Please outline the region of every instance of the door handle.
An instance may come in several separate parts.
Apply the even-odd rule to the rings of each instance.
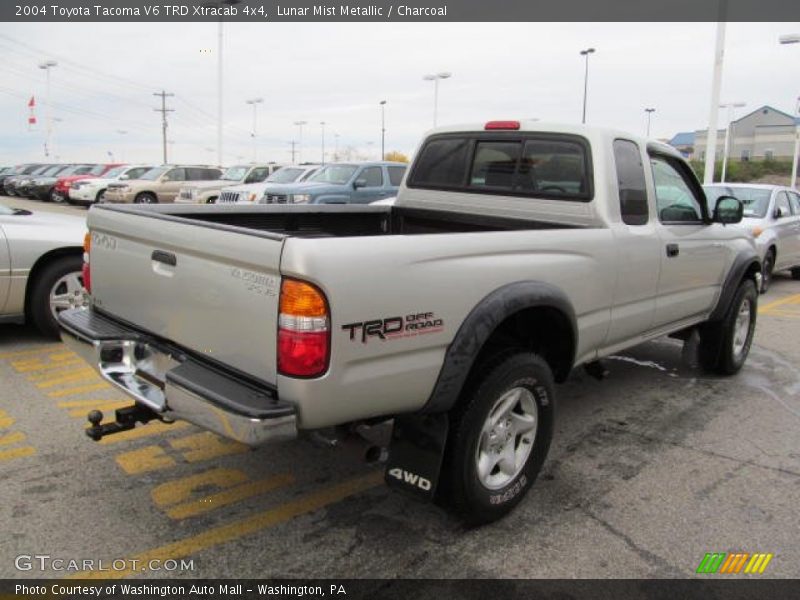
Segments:
[[[173,266],[173,267],[177,265],[177,260],[176,255],[172,253],[159,250],[152,251],[151,259],[156,262],[162,263],[169,266]]]
[[[666,249],[667,258],[668,257],[675,257],[679,255],[679,248],[678,244],[670,243],[672,244],[667,244]]]

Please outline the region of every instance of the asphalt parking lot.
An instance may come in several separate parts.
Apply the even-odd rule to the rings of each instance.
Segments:
[[[538,483],[515,512],[499,523],[473,530],[436,508],[385,489],[381,469],[356,462],[352,457],[297,441],[251,450],[185,424],[152,424],[93,443],[83,433],[86,412],[96,407],[107,413],[129,402],[60,343],[42,339],[28,326],[0,325],[0,577],[337,577],[419,578],[458,577],[639,577],[662,578],[693,576],[706,552],[762,552],[775,554],[762,577],[796,577],[800,556],[797,516],[800,494],[800,283],[779,273],[769,293],[761,297],[756,340],[745,369],[733,379],[710,377],[682,362],[680,344],[670,339],[649,343],[606,361],[611,375],[600,383],[578,369],[560,389],[555,441]],[[94,567],[78,573],[47,569],[18,570],[21,554],[93,562]],[[0,198],[8,206],[82,213],[82,209]],[[127,561],[123,570],[100,571],[96,562]],[[185,569],[166,571],[168,560],[191,562]],[[161,571],[140,569],[154,559],[162,561]]]

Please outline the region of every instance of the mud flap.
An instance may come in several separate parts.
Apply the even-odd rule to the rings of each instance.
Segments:
[[[403,490],[427,501],[432,501],[435,495],[446,446],[449,422],[446,413],[404,415],[395,417],[385,474],[385,481],[389,487]]]

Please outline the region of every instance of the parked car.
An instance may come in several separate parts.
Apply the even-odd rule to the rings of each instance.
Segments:
[[[109,184],[104,195],[103,201],[111,203],[173,203],[181,188],[188,183],[192,182],[218,180],[222,173],[220,168],[195,165],[166,165],[154,168],[141,175],[139,179]]]
[[[36,213],[0,205],[0,304],[0,322],[31,322],[47,337],[58,337],[56,315],[66,309],[84,307],[87,300],[83,286],[82,262],[83,244],[86,228],[85,219],[77,216],[51,213]]]
[[[4,174],[0,175],[0,192],[4,195],[10,195],[5,187],[6,180],[19,175],[27,175],[40,168],[43,165],[36,163],[38,164],[25,164],[16,166]]]
[[[762,282],[761,291],[766,292],[772,280],[773,271],[790,270],[793,278],[800,281],[800,195],[794,188],[770,185],[725,183],[704,186],[710,207],[721,196],[732,196],[737,198],[744,204],[744,218],[738,226],[750,231],[755,238],[762,265]]]
[[[380,199],[396,195],[407,167],[404,163],[384,162],[364,162],[360,163],[331,163],[320,168],[304,182],[285,184],[269,184],[259,202],[269,204],[331,204],[352,203],[365,204]]]
[[[45,200],[49,198],[58,179],[69,172],[71,165],[58,165],[52,167],[45,171],[40,175],[33,177],[20,183],[17,187],[17,195],[34,199]]]
[[[49,169],[59,165],[49,164],[40,164],[31,169],[25,169],[22,173],[10,176],[4,182],[5,194],[11,196],[19,196],[17,188],[21,185],[41,175]]]
[[[271,174],[264,182],[228,187],[221,190],[218,202],[223,203],[251,203],[258,202],[262,197],[267,187],[273,184],[281,184],[305,181],[318,170],[320,166],[315,164],[305,164],[307,165],[289,166],[283,167]]]
[[[254,184],[262,182],[282,167],[278,164],[265,164],[242,165],[230,167],[222,174],[221,178],[214,180],[191,183],[181,188],[175,202],[180,203],[201,204],[216,203],[222,189],[233,184]]]
[[[57,182],[51,195],[51,200],[55,202],[65,202],[68,198],[70,189],[73,183],[79,180],[104,176],[107,172],[116,167],[121,166],[120,163],[109,163],[103,164],[91,165],[88,170],[79,169],[80,172],[76,172],[66,177],[61,177]]]
[[[67,199],[70,204],[89,205],[101,201],[108,185],[114,183],[137,179],[149,170],[153,169],[155,165],[121,165],[110,170],[101,177],[82,179],[72,182]]]
[[[93,242],[88,256],[93,309],[61,313],[64,341],[135,401],[107,423],[100,412],[91,412],[88,436],[99,439],[148,421],[182,419],[226,437],[257,446],[300,431],[333,445],[384,425],[393,427],[384,479],[392,486],[449,506],[475,524],[499,519],[521,501],[542,468],[554,429],[555,387],[578,365],[601,377],[597,360],[667,333],[690,341],[704,369],[724,376],[740,371],[748,355],[756,323],[760,264],[751,235],[730,225],[742,219],[742,203],[722,196],[709,216],[702,187],[685,159],[671,146],[610,129],[504,121],[432,130],[422,144],[392,206],[315,205],[253,206],[158,206],[146,211],[99,204],[87,216]],[[335,165],[321,169],[324,183],[358,181]],[[366,456],[384,455],[368,441]]]

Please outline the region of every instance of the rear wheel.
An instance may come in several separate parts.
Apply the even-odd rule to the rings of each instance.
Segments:
[[[152,204],[158,203],[158,199],[154,194],[147,192],[141,193],[136,196],[133,203]]]
[[[520,502],[537,477],[547,454],[552,436],[554,405],[553,377],[548,364],[534,353],[519,352],[500,355],[478,367],[479,376],[468,383],[460,401],[450,414],[450,433],[442,474],[442,501],[454,509],[472,524],[488,523],[503,517]]]
[[[792,268],[791,271],[792,278],[795,280],[800,280],[800,268]]]
[[[29,282],[32,286],[29,298],[29,315],[31,320],[41,333],[49,337],[58,337],[59,329],[57,322],[57,314],[66,309],[83,307],[87,306],[87,299],[83,285],[82,270],[83,261],[81,256],[64,256],[54,260],[39,271],[35,281]]]
[[[766,293],[771,283],[775,262],[775,253],[774,249],[770,249],[765,257],[762,269],[762,278],[761,293]]]
[[[64,198],[53,189],[49,192],[50,201],[57,203],[62,203],[64,202]]]
[[[758,293],[754,282],[748,279],[741,283],[723,320],[703,325],[700,332],[699,356],[701,365],[705,370],[722,375],[733,375],[741,369],[749,353],[756,323]]]

